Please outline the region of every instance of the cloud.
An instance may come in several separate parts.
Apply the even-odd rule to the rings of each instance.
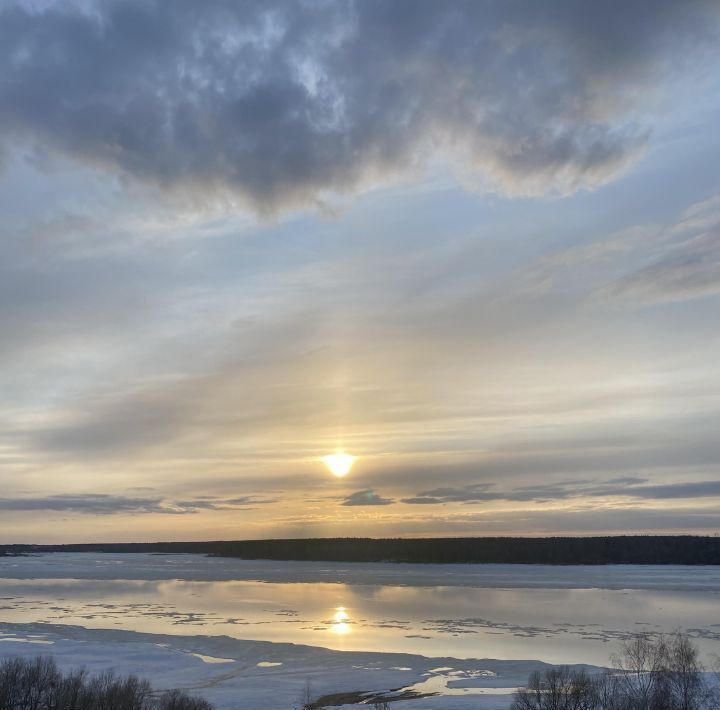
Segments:
[[[614,478],[610,479],[606,482],[609,484],[624,484],[631,485],[645,483],[647,479],[635,476],[621,476]]]
[[[639,153],[647,137],[648,127],[638,125],[642,101],[657,78],[677,74],[697,56],[698,47],[711,46],[720,12],[712,1],[637,0],[579,5],[571,0],[551,3],[402,0],[387,2],[377,0],[292,3],[280,0],[235,3],[228,0],[153,2],[110,0],[86,3],[49,3],[43,8],[10,1],[0,8],[0,60],[4,68],[0,97],[0,131],[5,142],[21,140],[47,147],[83,162],[143,182],[198,194],[211,192],[238,196],[263,211],[318,201],[326,191],[352,191],[371,181],[413,170],[439,154],[471,170],[485,186],[513,194],[564,193],[606,182]]]
[[[401,502],[414,505],[435,505],[447,503],[475,503],[493,501],[528,502],[545,502],[573,498],[598,498],[615,497],[642,500],[670,500],[708,498],[720,498],[720,482],[714,480],[680,483],[646,485],[647,479],[636,477],[620,477],[604,483],[588,485],[584,481],[521,487],[504,491],[497,489],[493,484],[479,484],[460,487],[443,487],[420,492],[417,496],[402,499]]]
[[[371,489],[358,491],[348,496],[342,503],[343,506],[379,506],[392,504],[394,502],[392,499],[384,498],[377,494]]]
[[[222,499],[212,497],[200,498],[170,503],[159,497],[154,498],[128,497],[120,495],[86,493],[88,494],[62,494],[40,497],[0,498],[0,511],[11,512],[35,512],[46,511],[76,513],[92,515],[136,514],[154,514],[179,515],[196,513],[203,510],[232,510],[243,509],[260,504],[272,503],[276,501],[252,496],[243,496],[238,498]]]
[[[0,499],[0,510],[8,512],[42,511],[68,512],[100,515],[115,514],[168,513],[182,512],[163,506],[161,498],[140,498],[101,494],[60,494],[44,497],[10,498]]]
[[[240,496],[240,497],[225,499],[224,501],[224,505],[229,506],[238,506],[253,505],[268,504],[277,502],[277,499],[273,498],[260,498],[253,496]]]
[[[420,492],[417,496],[402,499],[402,503],[413,504],[432,505],[451,502],[470,503],[504,500],[521,501],[533,501],[567,497],[571,494],[567,491],[556,486],[534,486],[506,491],[498,490],[491,484],[476,484],[462,487],[443,487]]]
[[[408,504],[415,505],[434,505],[443,503],[448,501],[444,500],[439,497],[419,495],[419,496],[412,497],[401,499],[401,502]]]
[[[659,259],[613,282],[600,291],[600,297],[613,301],[633,303],[643,305],[696,299],[720,294],[720,229],[710,231],[677,246]]]
[[[624,495],[635,498],[654,499],[672,499],[716,497],[720,497],[720,481],[705,481],[682,483],[650,485],[621,489],[617,490],[617,495]],[[615,495],[611,489],[604,495]]]
[[[456,534],[465,535],[509,533],[514,534],[571,534],[594,533],[612,534],[623,533],[650,533],[700,531],[710,534],[720,526],[720,514],[716,507],[692,509],[667,507],[659,508],[627,507],[617,508],[602,507],[577,510],[529,510],[518,512],[487,511],[465,515],[425,515],[421,518],[406,521],[404,531],[415,536],[439,534],[448,535]]]
[[[243,496],[231,498],[218,498],[214,496],[206,496],[187,500],[183,500],[177,501],[172,504],[172,508],[178,512],[195,512],[203,510],[217,511],[222,510],[237,510],[241,509],[246,510],[253,509],[259,505],[271,504],[278,501],[274,498],[263,498],[255,496]]]
[[[635,307],[689,301],[720,294],[720,196],[715,192],[712,196],[693,203],[682,212],[660,220],[623,226],[588,242],[580,231],[560,249],[544,253],[534,260],[511,272],[505,283],[506,292],[498,298],[518,303],[531,297],[541,302],[571,294],[586,307],[596,311],[599,305],[606,312],[608,305]],[[651,192],[656,214],[659,198]],[[710,190],[718,190],[714,184]]]

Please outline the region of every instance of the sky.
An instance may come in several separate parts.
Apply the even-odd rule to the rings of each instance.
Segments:
[[[446,536],[718,532],[720,525],[720,3],[712,0],[446,0],[203,0],[0,0],[0,542],[189,540],[327,536]],[[321,460],[338,449],[357,457],[347,477],[332,477]]]

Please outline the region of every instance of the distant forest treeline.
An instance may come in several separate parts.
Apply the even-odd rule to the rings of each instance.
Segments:
[[[720,537],[692,536],[608,536],[604,537],[547,537],[543,538],[509,537],[406,539],[338,538],[254,540],[236,541],[71,544],[65,545],[0,545],[0,554],[8,555],[38,552],[108,552],[193,553],[249,559],[356,562],[553,564],[669,564],[720,565]]]

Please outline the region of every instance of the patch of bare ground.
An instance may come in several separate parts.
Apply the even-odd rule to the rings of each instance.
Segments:
[[[308,706],[308,710],[322,710],[323,708],[357,704],[360,705],[378,705],[391,702],[436,696],[439,693],[419,693],[411,691],[402,691],[400,689],[390,691],[390,693],[378,693],[363,691],[355,691],[331,694],[326,695],[316,699],[312,704]]]

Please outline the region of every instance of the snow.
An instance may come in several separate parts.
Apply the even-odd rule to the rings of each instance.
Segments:
[[[95,630],[74,626],[39,624],[0,624],[0,655],[34,656],[38,651],[29,644],[12,643],[20,639],[42,638],[62,668],[84,667],[93,674],[111,668],[120,673],[132,673],[150,678],[156,688],[182,688],[207,698],[220,710],[230,710],[241,705],[249,710],[292,708],[301,696],[308,680],[316,696],[351,691],[374,692],[410,687],[426,692],[448,692],[445,685],[450,682],[452,695],[407,701],[407,707],[412,710],[476,707],[490,709],[507,707],[509,692],[523,684],[531,671],[548,667],[539,661],[517,661],[429,658],[415,655],[333,651],[317,647],[239,640],[227,637],[175,636],[111,630]],[[205,662],[206,658],[224,659],[222,666]]]

